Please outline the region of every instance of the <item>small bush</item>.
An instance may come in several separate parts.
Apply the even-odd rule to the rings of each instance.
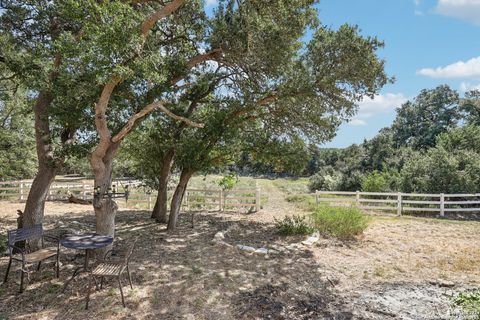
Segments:
[[[365,176],[362,181],[362,191],[369,192],[385,192],[389,191],[388,181],[387,180],[383,174],[377,171],[373,171],[373,172]]]
[[[400,175],[398,171],[386,169],[383,172],[375,171],[372,172],[363,177],[361,188],[362,188],[362,191],[369,192],[389,192],[399,190],[400,186]]]
[[[234,187],[238,182],[239,181],[238,174],[234,172],[232,172],[225,176],[224,176],[218,184],[221,187],[225,190],[230,190],[234,188]]]
[[[475,290],[477,291],[467,292],[463,292],[453,299],[453,305],[459,307],[465,311],[465,312],[480,315],[480,290]]]
[[[349,240],[354,239],[355,236],[362,234],[367,227],[368,227],[369,219],[360,209],[352,207],[337,207],[321,206],[312,214],[312,218],[315,228],[319,230],[320,233],[338,238],[342,240]]]
[[[295,215],[291,217],[287,216],[282,220],[275,220],[275,227],[278,233],[282,235],[307,235],[313,233],[313,228],[309,224],[305,216]]]

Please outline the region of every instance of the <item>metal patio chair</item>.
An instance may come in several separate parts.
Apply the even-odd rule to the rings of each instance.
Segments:
[[[92,283],[92,279],[95,285],[98,290],[98,285],[97,278],[100,278],[100,289],[104,288],[103,287],[105,277],[116,278],[119,286],[123,307],[126,307],[124,297],[121,278],[125,270],[128,276],[128,281],[132,290],[133,288],[130,271],[129,264],[130,259],[134,251],[138,237],[128,246],[128,248],[124,254],[114,254],[117,252],[114,249],[107,251],[102,262],[101,262],[89,273],[92,277],[89,281],[88,285],[86,301],[86,309],[88,309]],[[112,261],[111,256],[113,255],[120,257],[119,261]]]

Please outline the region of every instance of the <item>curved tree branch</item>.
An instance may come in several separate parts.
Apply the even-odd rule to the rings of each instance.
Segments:
[[[178,9],[184,4],[184,0],[173,0],[173,1],[167,4],[158,11],[149,16],[142,24],[141,27],[141,33],[144,37],[148,35],[148,33],[159,20],[169,15]]]
[[[137,121],[141,119],[150,113],[155,110],[160,110],[170,117],[176,120],[181,121],[185,123],[190,126],[198,128],[203,128],[205,124],[197,123],[187,118],[178,115],[172,112],[164,106],[163,102],[155,102],[146,106],[140,111],[130,117],[126,125],[110,140],[114,143],[121,141],[134,127]]]
[[[186,64],[189,70],[190,69],[200,64],[210,60],[217,61],[219,60],[219,57],[223,51],[221,48],[215,48],[210,51],[206,53],[195,56],[190,59]],[[173,85],[184,78],[184,76],[183,75],[179,75],[174,77],[168,82]]]
[[[95,106],[95,126],[100,138],[100,141],[92,154],[92,158],[102,159],[107,151],[111,142],[111,134],[108,128],[106,117],[106,112],[111,95],[116,86],[124,80],[121,77],[114,75],[110,79],[104,86],[102,93],[98,102]],[[182,0],[174,0],[167,4],[143,21],[141,28],[142,35],[146,37],[151,28],[155,25],[156,22],[170,14],[179,8],[185,2]],[[129,126],[128,122],[126,126]],[[130,128],[127,133],[131,130]]]

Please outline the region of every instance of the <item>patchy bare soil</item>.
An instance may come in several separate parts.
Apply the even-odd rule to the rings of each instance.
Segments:
[[[170,234],[165,232],[165,226],[152,223],[147,211],[120,210],[117,217],[117,238],[119,247],[126,241],[140,235],[140,242],[132,263],[134,290],[126,289],[127,309],[122,308],[118,289],[113,281],[93,294],[89,311],[83,310],[87,278],[83,275],[62,294],[61,286],[83,260],[81,255],[74,260],[74,252],[66,252],[61,259],[63,263],[60,280],[53,277],[53,264],[45,265],[40,273],[33,273],[26,292],[17,295],[19,278],[18,265],[11,272],[9,282],[0,286],[0,319],[6,316],[10,319],[251,319],[451,319],[450,297],[459,291],[480,286],[480,224],[476,222],[462,222],[402,217],[374,216],[373,222],[362,238],[355,242],[344,243],[329,239],[322,239],[312,247],[301,245],[302,237],[280,237],[275,232],[272,219],[295,213],[296,208],[283,200],[276,189],[271,189],[269,202],[261,212],[252,214],[197,212],[194,217],[195,227],[191,229],[191,213],[181,215],[179,231]],[[47,203],[46,229],[92,230],[94,221],[91,207],[59,203]],[[15,226],[16,209],[23,208],[21,204],[0,202],[0,232]],[[274,249],[266,255],[246,252],[237,248],[237,244],[260,248]],[[224,232],[224,244],[212,241],[218,232]],[[0,275],[4,274],[7,262],[6,258],[0,258]]]

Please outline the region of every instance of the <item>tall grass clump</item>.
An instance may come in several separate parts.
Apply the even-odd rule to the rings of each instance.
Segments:
[[[281,220],[275,220],[275,227],[278,233],[285,236],[292,235],[308,235],[313,233],[314,229],[310,225],[305,216],[294,215],[293,217],[288,216]]]
[[[320,233],[343,240],[351,240],[363,233],[368,226],[370,220],[360,209],[353,207],[341,207],[319,206],[312,215],[312,221],[314,226]]]

